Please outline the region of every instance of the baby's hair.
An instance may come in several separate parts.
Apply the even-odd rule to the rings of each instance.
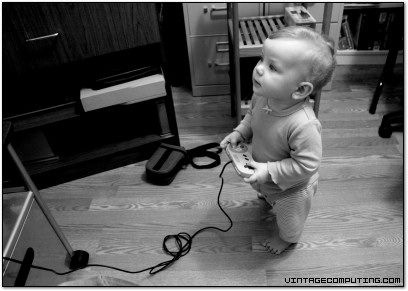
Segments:
[[[328,83],[331,79],[336,65],[336,61],[333,40],[328,37],[317,32],[310,28],[301,26],[289,26],[275,32],[268,37],[269,39],[286,38],[290,38],[307,41],[315,46],[313,53],[310,58],[310,73],[307,81],[313,84],[314,88],[312,95]]]

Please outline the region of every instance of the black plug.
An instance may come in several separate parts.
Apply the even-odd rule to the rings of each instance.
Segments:
[[[16,278],[14,286],[17,287],[24,287],[29,274],[34,258],[34,251],[32,247],[28,248],[25,255],[19,271]]]
[[[73,252],[73,256],[71,257],[70,268],[71,270],[76,269],[83,268],[87,266],[88,265],[89,257],[89,253],[88,253],[85,251],[79,250],[77,250]]]

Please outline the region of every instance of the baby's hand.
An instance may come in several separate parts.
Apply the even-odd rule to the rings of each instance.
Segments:
[[[239,132],[235,131],[234,131],[231,133],[222,140],[220,144],[221,148],[225,149],[227,146],[230,142],[232,147],[236,147],[238,143],[239,143],[244,140],[242,136]]]
[[[268,170],[267,163],[260,163],[253,161],[249,161],[248,165],[254,168],[255,173],[251,176],[248,178],[244,178],[244,181],[251,184],[256,183],[261,184],[266,182],[271,181],[271,178]]]

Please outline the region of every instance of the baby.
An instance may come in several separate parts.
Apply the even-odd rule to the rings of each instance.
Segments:
[[[256,170],[252,176],[243,180],[248,183],[258,192],[258,197],[266,200],[272,207],[272,211],[276,216],[278,230],[262,243],[270,253],[279,254],[292,244],[298,241],[302,233],[311,205],[312,198],[316,192],[318,181],[318,171],[322,157],[321,125],[308,98],[330,81],[336,64],[333,42],[322,35],[308,28],[297,26],[290,26],[276,32],[267,38],[263,45],[262,56],[253,71],[253,95],[250,108],[242,121],[221,143],[221,147],[225,148],[229,142],[234,148],[239,142],[252,139],[252,154],[254,161],[250,165]]]

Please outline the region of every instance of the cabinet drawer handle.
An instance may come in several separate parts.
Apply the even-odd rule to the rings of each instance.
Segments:
[[[214,66],[225,67],[223,66],[228,66],[231,64],[227,63],[220,63],[214,62]]]
[[[214,11],[226,11],[227,9],[227,7],[217,7],[214,5],[212,5],[211,8],[210,13],[212,13]]]
[[[216,42],[216,52],[229,52],[229,48],[226,48],[222,49],[218,47],[221,45],[227,45],[230,43],[228,42]]]
[[[47,35],[34,38],[26,39],[26,42],[32,42],[42,40],[55,38],[59,36],[59,33],[55,33],[53,34]]]
[[[213,66],[216,67],[225,67],[231,65],[228,63],[221,63],[208,61],[208,67],[212,68],[211,67]]]

